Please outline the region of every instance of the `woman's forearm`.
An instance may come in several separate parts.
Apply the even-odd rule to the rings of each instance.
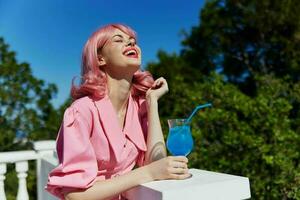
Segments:
[[[72,192],[65,195],[66,200],[103,200],[110,199],[127,190],[140,184],[147,182],[154,180],[153,179],[147,170],[147,166],[143,166],[145,167],[138,168],[129,172],[129,173],[110,179],[102,181],[98,181],[91,187],[84,191],[76,192]]]
[[[158,108],[158,103],[157,99],[149,97],[147,100],[148,118],[148,128],[147,141],[147,145],[148,149],[145,156],[145,164],[147,164],[160,159],[164,157],[166,157],[166,149],[163,135],[159,117]]]

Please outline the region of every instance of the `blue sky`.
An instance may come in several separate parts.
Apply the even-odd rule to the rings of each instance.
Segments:
[[[10,50],[16,51],[18,62],[29,62],[34,75],[39,78],[51,83],[55,83],[59,90],[57,96],[52,101],[56,108],[60,105],[68,98],[71,81],[74,76],[80,75],[80,60],[82,47],[90,35],[98,28],[105,24],[118,22],[126,24],[133,28],[138,34],[138,41],[143,53],[142,64],[143,68],[149,61],[157,61],[156,54],[160,48],[170,53],[180,51],[182,38],[179,31],[184,30],[189,32],[192,26],[198,25],[200,10],[204,5],[205,0],[160,0],[144,1],[130,0],[126,1],[108,0],[80,0],[76,1],[64,0],[0,0],[0,37],[4,37],[5,41],[10,45]]]

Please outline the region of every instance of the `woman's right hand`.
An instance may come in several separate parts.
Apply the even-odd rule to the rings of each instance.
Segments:
[[[175,179],[179,180],[188,178],[192,175],[188,172],[188,168],[187,166],[188,160],[186,157],[182,156],[169,156],[153,162],[145,166],[152,180],[160,180],[171,179]]]

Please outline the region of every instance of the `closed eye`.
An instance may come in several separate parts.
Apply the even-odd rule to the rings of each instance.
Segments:
[[[115,39],[112,41],[120,43],[125,42],[126,42],[128,41],[123,39],[125,38],[121,35],[115,35],[111,38]],[[128,39],[131,43],[136,45],[137,43],[135,38],[131,37]]]

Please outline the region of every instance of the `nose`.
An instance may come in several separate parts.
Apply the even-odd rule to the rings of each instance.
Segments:
[[[127,43],[127,46],[134,46],[134,44],[130,39]]]

